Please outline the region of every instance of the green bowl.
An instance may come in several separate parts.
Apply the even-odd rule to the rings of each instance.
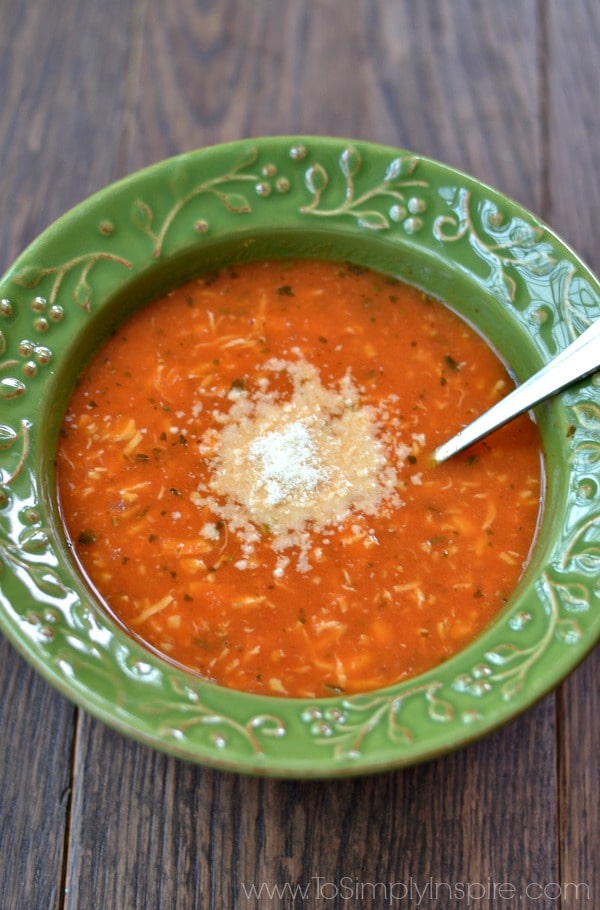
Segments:
[[[0,628],[32,665],[67,697],[117,730],[172,755],[222,769],[282,777],[330,777],[378,771],[414,764],[461,746],[493,730],[533,704],[571,672],[600,638],[600,505],[600,410],[597,375],[536,409],[547,469],[544,514],[531,561],[510,602],[490,627],[468,647],[436,669],[393,687],[357,696],[309,700],[250,695],[219,687],[173,666],[128,637],[95,599],[69,553],[58,510],[55,485],[55,456],[59,426],[76,377],[92,350],[133,308],[197,273],[229,263],[269,257],[306,257],[349,260],[401,278],[442,299],[482,331],[520,380],[537,370],[600,315],[600,285],[572,251],[537,218],[497,192],[444,165],[402,150],[336,138],[278,137],[241,141],[191,152],[136,173],[83,202],[45,231],[18,259],[0,284]]]

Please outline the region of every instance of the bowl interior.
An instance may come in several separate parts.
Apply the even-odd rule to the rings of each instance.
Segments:
[[[56,451],[60,423],[77,378],[91,355],[128,315],[172,288],[198,275],[252,260],[296,258],[311,258],[358,264],[416,286],[455,311],[480,333],[495,350],[515,379],[528,376],[543,363],[525,327],[467,272],[418,249],[402,253],[380,238],[338,237],[334,231],[286,232],[267,230],[241,237],[218,239],[205,245],[201,258],[194,249],[170,258],[158,267],[122,283],[115,293],[106,297],[101,308],[89,315],[78,332],[70,338],[59,366],[47,388],[47,399],[54,406],[44,408],[37,425],[40,458],[38,475],[45,478],[44,492],[56,540],[61,540],[65,559],[71,562],[72,556],[65,541],[56,495],[54,462],[48,463],[47,454]],[[563,503],[567,473],[559,468],[566,463],[566,433],[560,432],[561,420],[560,404],[554,402],[539,411],[536,418],[541,436],[545,473],[553,479],[544,506],[542,518],[528,567],[518,587],[526,586],[529,575],[535,577],[538,567],[546,558],[546,548],[552,537],[552,530],[562,519],[559,504]]]

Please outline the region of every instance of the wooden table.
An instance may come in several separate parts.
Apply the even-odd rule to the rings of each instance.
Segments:
[[[413,149],[466,170],[520,201],[553,226],[597,272],[599,268],[600,120],[598,113],[600,6],[596,0],[220,0],[34,0],[0,0],[0,267],[1,271],[40,230],[83,197],[132,170],[190,148],[250,135],[320,133],[367,139]],[[0,644],[0,909],[121,910],[282,907],[600,908],[599,762],[600,653],[597,649],[561,688],[508,727],[457,753],[414,769],[337,782],[285,782],[247,778],[188,765],[137,745],[87,716],[50,688],[3,640]]]

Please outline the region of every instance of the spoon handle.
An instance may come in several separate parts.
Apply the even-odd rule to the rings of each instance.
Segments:
[[[504,398],[450,439],[436,448],[433,454],[434,462],[439,463],[454,455],[511,420],[520,414],[579,380],[600,369],[600,319],[596,319],[578,338],[547,364]]]

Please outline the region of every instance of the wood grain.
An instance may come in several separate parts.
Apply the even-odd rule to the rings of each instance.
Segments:
[[[552,1],[547,10],[546,33],[548,100],[548,183],[546,220],[569,242],[596,273],[600,273],[600,251],[597,240],[597,214],[600,208],[600,185],[596,175],[600,172],[600,123],[597,92],[599,69],[600,18],[597,5],[588,1],[572,6]],[[589,906],[595,906],[600,900],[600,801],[599,797],[600,713],[600,650],[594,653],[560,689],[558,699],[559,751],[558,755],[559,797],[562,809],[560,865],[562,881],[582,885],[579,894],[589,895]],[[574,907],[577,892],[571,889]]]
[[[540,149],[539,86],[536,56],[537,34],[536,3],[518,0],[500,4],[476,4],[461,0],[453,3],[400,4],[376,2],[369,7],[369,45],[374,66],[375,89],[384,130],[382,138],[439,159],[471,173],[534,209],[539,205],[541,184],[538,165]]]
[[[593,229],[599,191],[588,175],[598,173],[600,141],[595,95],[600,9],[592,0],[508,0],[498,3],[391,0],[221,0],[103,0],[75,0],[60,23],[52,0],[29,4],[3,0],[0,36],[0,186],[10,219],[0,218],[0,269],[57,214],[121,174],[190,148],[250,135],[320,133],[355,137],[408,147],[475,174],[545,217],[598,269]],[[180,762],[130,741],[72,707],[32,672],[5,642],[0,643],[0,850],[12,861],[0,863],[0,908],[64,910],[97,907],[125,910],[328,907],[390,907],[391,884],[422,889],[421,906],[456,908],[447,888],[455,884],[585,882],[592,899],[575,903],[573,895],[534,906],[565,909],[598,904],[598,727],[600,660],[596,651],[562,688],[504,729],[454,754],[402,772],[342,781],[269,781],[216,772]],[[253,895],[252,888],[286,888],[283,898]],[[512,904],[497,897],[479,904],[495,910]],[[292,887],[308,889],[306,903],[292,897]]]
[[[118,176],[121,124],[124,112],[120,86],[130,58],[127,37],[128,2],[116,0],[97,5],[82,1],[69,4],[69,13],[59,27],[56,5],[49,0],[31,4],[2,2],[0,16],[0,185],[2,193],[2,213],[0,217],[0,268],[2,272],[22,249],[55,218],[86,195]],[[72,780],[76,709],[52,689],[2,640],[0,648],[0,907],[19,910],[62,907]]]
[[[120,175],[130,60],[130,35],[134,20],[131,0],[112,0],[95,5],[85,0],[70,3],[68,17],[58,26],[55,6],[48,0],[32,4],[3,2],[0,69],[2,100],[0,107],[0,156],[4,212],[10,212],[10,221],[4,220],[0,237],[0,266],[2,271],[41,230],[75,204]]]
[[[54,691],[1,638],[0,643],[0,737],[2,745],[0,755],[0,896],[0,906],[8,908],[60,907],[72,778],[71,763],[76,709]]]

